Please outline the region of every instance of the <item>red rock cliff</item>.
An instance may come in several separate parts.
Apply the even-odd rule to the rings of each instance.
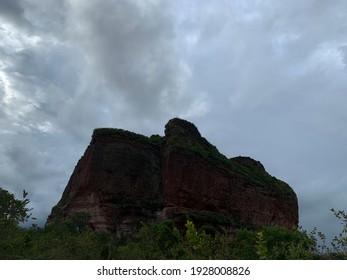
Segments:
[[[52,210],[47,222],[49,223],[70,217],[79,212],[86,212],[91,216],[90,225],[96,229],[107,229],[117,232],[118,236],[134,232],[140,221],[171,219],[179,223],[184,222],[188,216],[198,224],[209,224],[236,227],[247,225],[259,226],[264,225],[277,225],[290,228],[298,226],[298,206],[296,194],[287,184],[269,175],[260,162],[247,157],[239,157],[228,159],[204,138],[193,124],[176,118],[169,121],[165,128],[165,137],[155,136],[148,137],[119,129],[96,129],[93,134],[91,143],[78,163],[59,202]]]

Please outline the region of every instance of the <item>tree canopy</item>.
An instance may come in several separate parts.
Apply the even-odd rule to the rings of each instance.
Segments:
[[[2,188],[0,188],[0,220],[5,220],[12,221],[16,223],[25,222],[31,217],[31,214],[29,213],[32,209],[27,208],[28,203],[30,202],[28,198],[27,199],[28,194],[24,189],[23,192],[23,198],[20,200],[15,198],[14,194],[13,194]]]

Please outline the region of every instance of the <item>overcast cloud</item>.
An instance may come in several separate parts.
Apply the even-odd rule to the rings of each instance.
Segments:
[[[60,198],[74,167],[88,145],[93,129],[97,127],[120,127],[147,135],[163,133],[165,123],[171,118],[177,116],[188,119],[197,125],[201,133],[229,157],[244,155],[260,160],[271,174],[289,183],[298,194],[300,210],[300,225],[309,230],[316,226],[330,236],[339,233],[338,224],[328,209],[333,208],[346,210],[347,192],[347,151],[346,147],[347,133],[347,2],[343,0],[264,1],[250,0],[191,1],[121,0],[116,1],[48,0],[0,0],[0,185],[20,195],[23,187],[29,192],[35,216],[43,223],[52,208]]]

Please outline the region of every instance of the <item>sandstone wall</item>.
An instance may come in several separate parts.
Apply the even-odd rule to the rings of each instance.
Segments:
[[[247,157],[240,157],[229,159],[219,153],[217,149],[204,138],[193,124],[176,118],[167,123],[164,137],[155,136],[150,138],[127,131],[116,129],[95,129],[91,143],[78,163],[59,202],[51,211],[47,224],[73,216],[76,212],[87,212],[91,217],[90,224],[92,228],[113,230],[119,235],[130,234],[135,231],[140,221],[172,219],[178,223],[183,223],[189,217],[199,224],[207,224],[236,227],[248,225],[258,226],[263,225],[277,225],[290,228],[298,226],[298,206],[296,194],[287,184],[269,175],[261,163]]]

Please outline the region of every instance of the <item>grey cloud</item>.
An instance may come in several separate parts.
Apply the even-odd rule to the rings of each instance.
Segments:
[[[185,69],[175,55],[173,25],[172,19],[168,12],[168,3],[161,1],[116,1],[112,2],[108,1],[96,2],[90,1],[71,4],[70,17],[71,35],[84,52],[95,74],[95,78],[103,79],[110,88],[114,88],[133,108],[133,112],[143,116],[150,114],[154,116],[179,101],[183,94],[185,80],[188,74]]]
[[[60,119],[66,103],[71,99],[75,98],[84,61],[79,52],[64,42],[59,43],[43,37],[38,43],[24,45],[25,47],[7,54],[2,54],[0,58],[7,62],[2,69],[2,75],[3,83],[8,85],[7,92],[0,96],[0,106],[7,116],[8,120],[7,126],[11,126],[11,123],[15,122],[18,126],[12,126],[15,131],[19,131],[24,128],[31,129],[35,131],[58,131],[62,129]]]
[[[65,0],[58,1],[52,0],[32,0],[28,1],[20,0],[2,0],[0,3],[0,14],[8,23],[12,24],[21,29],[24,33],[32,35],[51,35],[62,38],[64,34],[63,30],[64,26],[66,10],[66,5]]]
[[[26,17],[30,22],[32,26],[30,32],[39,36],[48,36],[55,39],[63,41],[67,40],[66,35],[66,30],[72,27],[66,25],[67,4],[67,0],[58,0],[60,1],[52,0],[31,0],[25,2]]]
[[[0,8],[1,14],[6,14],[13,15],[14,17],[23,15],[24,14],[24,10],[22,6],[20,5],[20,1],[18,0],[4,0],[0,2]]]
[[[25,17],[25,11],[22,5],[23,1],[19,0],[4,0],[0,1],[0,16],[1,16],[13,23],[21,26],[30,24],[29,23]]]
[[[15,53],[11,60],[11,64],[6,68],[6,72],[13,76],[14,74],[31,79],[37,84],[46,85],[50,84],[52,86],[64,88],[64,91],[68,94],[73,94],[76,90],[78,83],[80,70],[83,64],[83,59],[80,53],[64,43],[47,42],[43,41],[42,43],[39,43],[32,47],[21,50]]]

